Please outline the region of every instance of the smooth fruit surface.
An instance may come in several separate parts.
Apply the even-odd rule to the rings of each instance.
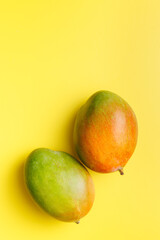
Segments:
[[[133,111],[126,101],[117,95],[111,92],[107,91],[99,91],[92,95],[84,105],[82,106],[77,115],[74,128],[74,142],[77,153],[82,162],[88,167],[94,171],[107,173],[112,172],[119,170],[123,174],[122,170],[125,165],[133,153],[136,146],[138,133],[137,121],[135,115]]]
[[[94,186],[91,177],[85,167],[81,164],[74,158],[70,155],[64,152],[53,151],[49,149],[44,148],[40,148],[33,151],[29,156],[26,162],[25,169],[25,178],[26,184],[32,196],[39,206],[43,208],[47,212],[51,215],[60,220],[65,221],[79,221],[79,219],[86,215],[92,206],[94,199]]]

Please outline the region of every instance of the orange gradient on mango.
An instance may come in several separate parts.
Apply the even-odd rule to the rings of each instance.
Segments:
[[[82,106],[77,115],[75,123],[74,134],[74,139],[75,147],[79,156],[81,161],[88,167],[93,170],[99,172],[107,173],[112,172],[119,170],[122,175],[123,173],[123,168],[132,155],[136,146],[138,134],[138,127],[136,117],[133,111],[129,105],[122,98],[115,94],[107,91],[99,91],[89,98],[89,100]]]

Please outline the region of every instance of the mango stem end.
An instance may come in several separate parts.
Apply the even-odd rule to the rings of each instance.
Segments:
[[[120,175],[124,175],[123,169],[119,169]]]
[[[74,222],[77,224],[79,224],[81,222],[78,220]]]

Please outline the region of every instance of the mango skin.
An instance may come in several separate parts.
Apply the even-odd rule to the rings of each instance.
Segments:
[[[39,206],[48,213],[59,220],[63,221],[72,222],[72,221],[77,222],[84,216],[88,213],[92,206],[94,201],[94,187],[92,179],[90,175],[83,165],[70,155],[64,152],[56,151],[44,148],[40,148],[33,151],[28,157],[25,166],[25,179],[26,185],[32,197]]]
[[[122,170],[125,165],[130,158],[134,151],[137,143],[138,131],[138,127],[136,117],[133,111],[126,101],[119,96],[113,93],[108,91],[103,90],[97,92],[90,97],[86,103],[82,106],[77,114],[75,122],[74,131],[74,143],[76,151],[81,161],[89,168],[97,172],[106,173],[113,172],[119,170],[123,174]]]

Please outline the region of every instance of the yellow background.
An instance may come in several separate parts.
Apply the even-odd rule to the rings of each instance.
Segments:
[[[9,1],[0,1],[0,147],[0,239],[11,240],[52,240],[94,239],[125,240],[160,240],[160,128],[160,0],[77,0],[23,0]],[[76,112],[91,94],[102,89],[113,91],[123,97],[132,107],[136,113],[139,125],[139,136],[137,148],[125,169],[125,175],[120,177],[119,173],[107,174],[100,174],[90,171],[95,184],[96,196],[94,206],[88,215],[82,219],[79,225],[57,221],[39,210],[32,202],[25,191],[22,174],[23,164],[28,154],[35,148],[42,147],[65,151],[73,154],[72,137],[73,123]]]

